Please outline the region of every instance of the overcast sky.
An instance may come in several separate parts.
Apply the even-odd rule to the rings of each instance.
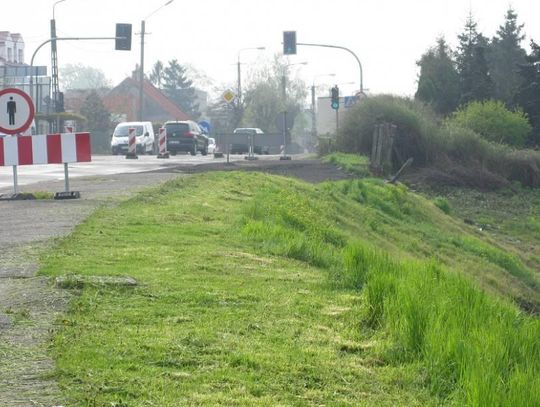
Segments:
[[[282,31],[296,30],[298,42],[327,44],[344,46],[354,51],[362,63],[364,87],[372,93],[415,94],[418,71],[416,60],[443,34],[451,46],[455,46],[470,9],[478,24],[479,31],[491,38],[503,21],[508,7],[513,6],[528,38],[523,44],[528,49],[530,38],[540,43],[540,0],[346,0],[197,0],[193,1],[177,0],[157,11],[168,0],[63,0],[54,9],[58,36],[114,36],[115,23],[132,23],[134,34],[139,33],[142,19],[146,20],[145,71],[157,60],[167,61],[176,57],[180,63],[187,63],[204,72],[218,84],[235,84],[237,79],[236,64],[240,48],[266,46],[266,51],[241,51],[242,73],[247,73],[265,58],[269,59],[282,49]],[[101,69],[114,85],[128,76],[140,59],[140,36],[133,35],[132,51],[114,51],[114,41],[65,41],[58,44],[58,61],[60,66],[79,63]],[[345,51],[298,46],[298,55],[289,57],[289,63],[305,62],[309,64],[292,67],[309,85],[314,81],[322,85],[341,84],[342,94],[351,93],[359,88],[359,68],[355,59]],[[21,33],[25,42],[27,64],[40,43],[50,38],[50,22],[56,0],[3,0],[0,15],[0,30]],[[50,65],[50,46],[44,46],[36,55],[34,65]],[[320,76],[329,73],[336,73],[335,78]]]

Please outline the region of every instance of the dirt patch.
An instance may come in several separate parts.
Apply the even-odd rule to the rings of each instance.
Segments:
[[[466,167],[458,165],[443,165],[436,167],[429,167],[412,169],[407,171],[400,179],[400,181],[414,188],[415,186],[420,185],[424,187],[462,187],[475,189],[481,191],[491,191],[511,187],[511,183],[503,177],[479,167]]]
[[[332,181],[353,178],[354,176],[345,172],[339,168],[332,164],[323,162],[317,159],[270,160],[266,160],[240,161],[236,161],[229,164],[223,162],[204,164],[195,166],[181,165],[175,167],[174,171],[182,173],[191,174],[212,171],[256,171],[289,177],[294,177],[312,183],[317,183],[325,181]],[[168,172],[170,169],[160,171]]]

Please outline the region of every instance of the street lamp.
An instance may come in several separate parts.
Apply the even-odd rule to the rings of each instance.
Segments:
[[[323,74],[315,75],[313,79],[311,90],[312,102],[312,141],[316,141],[315,140],[317,136],[316,111],[316,85],[315,83],[317,78],[322,77],[334,77],[337,75],[334,73],[329,73],[327,74]]]
[[[287,76],[288,67],[296,65],[307,65],[307,62],[301,62],[297,63],[288,63],[283,66],[282,85],[282,93],[284,110],[283,113],[283,154],[280,158],[280,160],[291,160],[286,154],[287,136],[288,131],[287,126],[287,94],[286,90],[287,80]]]
[[[240,56],[242,51],[251,50],[264,50],[267,48],[263,46],[260,47],[253,47],[243,48],[238,51],[237,66],[237,99],[238,107],[242,106],[241,105],[241,67]]]
[[[145,25],[145,20],[147,19],[167,5],[171,4],[175,0],[169,0],[145,17],[141,22],[141,30],[140,34],[141,38],[140,59],[139,85],[139,105],[138,120],[141,121],[143,120],[143,94],[144,72],[144,47]]]

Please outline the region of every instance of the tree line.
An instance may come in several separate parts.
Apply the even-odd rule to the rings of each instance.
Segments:
[[[466,106],[473,102],[493,100],[503,103],[508,109],[525,113],[533,128],[528,143],[532,145],[540,145],[540,47],[534,40],[530,39],[530,52],[526,51],[522,45],[525,39],[523,32],[524,24],[519,24],[517,13],[510,7],[505,16],[504,22],[491,39],[479,32],[475,19],[469,14],[463,32],[458,35],[458,44],[455,50],[451,49],[444,37],[438,38],[435,45],[427,50],[418,61],[420,71],[415,98],[431,105],[437,113],[447,116],[460,107]]]

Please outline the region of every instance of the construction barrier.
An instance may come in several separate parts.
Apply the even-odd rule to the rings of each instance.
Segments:
[[[159,152],[157,158],[169,158],[169,154],[167,151],[167,142],[166,129],[162,127],[159,130],[159,142],[158,140],[159,148]]]
[[[87,162],[91,161],[90,133],[62,133],[60,134],[26,136],[11,136],[0,138],[0,166],[38,165],[39,164],[58,164],[80,162]]]
[[[138,157],[136,153],[136,148],[137,144],[136,139],[136,129],[132,127],[131,126],[128,130],[128,151],[126,155],[126,158],[131,159],[137,159]]]
[[[91,148],[90,133],[84,132],[79,133],[63,133],[44,135],[22,136],[9,136],[0,138],[0,166],[13,166],[13,171],[14,193],[6,199],[27,199],[27,194],[19,194],[18,189],[18,183],[17,166],[24,165],[63,164],[65,177],[65,191],[56,193],[54,199],[71,199],[80,197],[80,193],[75,191],[70,191],[69,184],[69,180],[68,163],[83,162],[91,162]]]

